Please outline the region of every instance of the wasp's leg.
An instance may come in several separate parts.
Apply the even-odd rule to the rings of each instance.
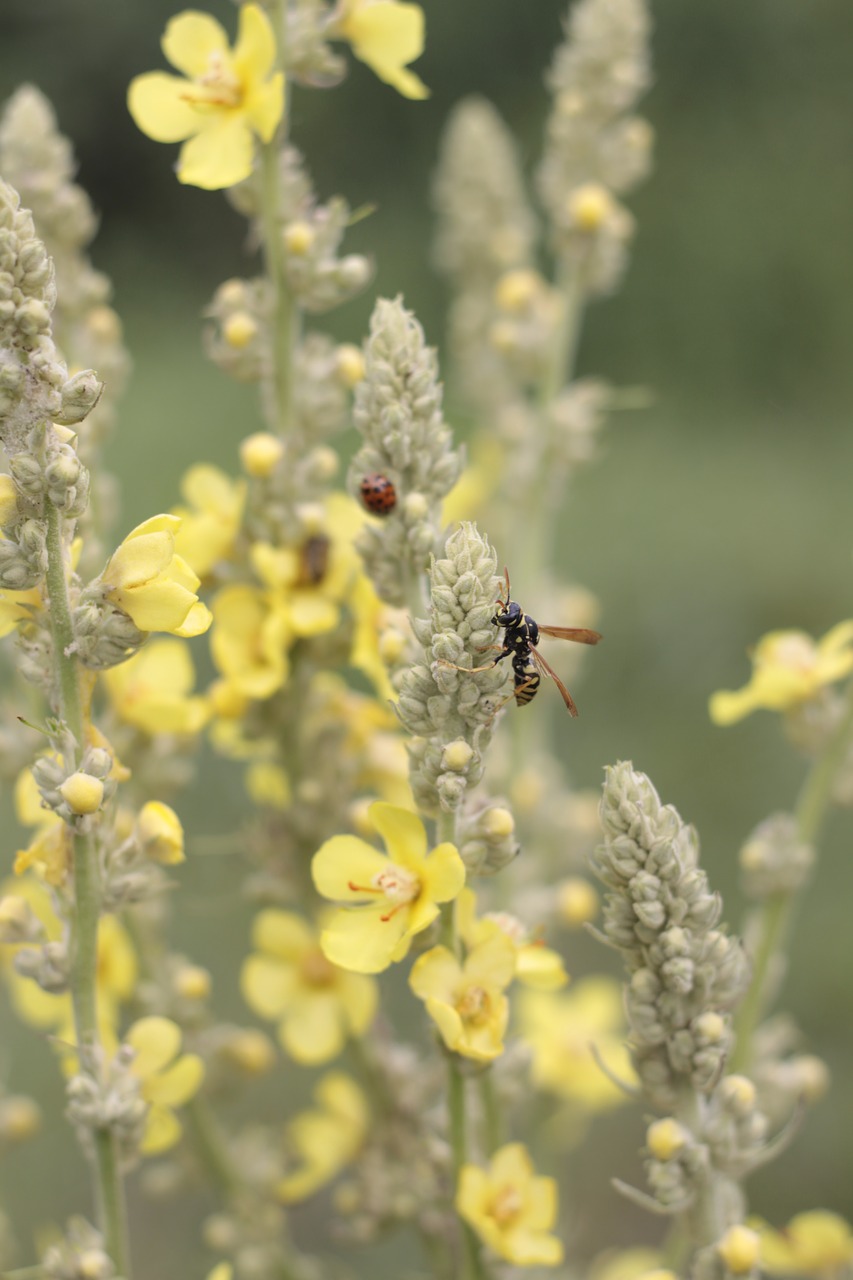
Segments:
[[[531,676],[529,679],[514,687],[514,689],[500,701],[490,717],[486,722],[487,725],[491,724],[494,719],[507,703],[516,698],[519,693],[524,691],[530,686],[536,687],[538,682],[535,676]],[[527,705],[523,703],[521,705]]]
[[[500,653],[491,663],[481,666],[470,668],[463,667],[445,660],[439,660],[439,665],[446,668],[469,673],[477,673],[491,670],[501,661],[505,658],[511,656],[513,651],[504,647],[495,645],[496,646],[489,646],[488,649],[501,649]],[[489,651],[487,650],[477,650],[480,651]]]

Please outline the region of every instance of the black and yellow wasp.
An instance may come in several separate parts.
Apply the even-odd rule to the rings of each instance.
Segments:
[[[518,706],[523,706],[532,701],[538,691],[542,672],[554,681],[570,714],[575,718],[578,714],[576,704],[563,682],[538,651],[540,636],[546,636],[591,645],[597,644],[602,638],[599,632],[584,628],[553,627],[540,624],[523,612],[519,604],[511,599],[509,573],[505,570],[506,594],[499,597],[497,611],[492,619],[493,624],[503,629],[502,644],[493,647],[501,650],[492,662],[483,666],[466,670],[481,671],[491,669],[506,658],[510,657],[514,678],[514,689],[512,694]]]

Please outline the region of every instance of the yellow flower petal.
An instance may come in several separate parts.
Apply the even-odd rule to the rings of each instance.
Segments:
[[[277,73],[266,83],[252,87],[245,97],[245,109],[247,117],[263,142],[270,142],[282,117],[284,106],[284,86],[285,82],[283,73]]]
[[[370,889],[375,876],[381,875],[388,865],[387,859],[370,845],[354,836],[342,835],[333,837],[325,842],[314,856],[312,863],[312,874],[314,885],[320,895],[333,901],[370,901],[361,888]]]
[[[291,1015],[285,1018],[279,1029],[279,1034],[282,1046],[294,1061],[307,1066],[328,1062],[341,1052],[346,1042],[346,1034],[341,1005],[335,992],[317,992],[300,999],[294,1006]]]
[[[412,968],[409,980],[411,988],[418,997],[424,999],[432,997],[448,1002],[452,999],[453,992],[462,975],[462,969],[458,960],[447,947],[440,946],[431,949],[418,958]]]
[[[179,1053],[181,1042],[181,1032],[179,1027],[169,1019],[159,1016],[150,1016],[141,1019],[132,1025],[125,1037],[126,1042],[135,1050],[136,1055],[133,1062],[133,1069],[136,1075],[144,1080],[169,1064]]]
[[[381,972],[406,954],[410,941],[407,929],[407,913],[401,910],[389,917],[382,918],[382,909],[360,908],[335,912],[321,936],[321,947],[327,958],[343,968],[366,974]]]
[[[109,586],[128,590],[146,583],[157,577],[170,563],[174,550],[174,536],[170,531],[158,530],[144,533],[133,532],[125,539],[113,555],[103,575],[103,581]]]
[[[201,131],[184,143],[180,153],[177,174],[179,182],[209,190],[221,189],[235,185],[252,175],[254,145],[251,131],[243,114],[224,114],[211,116]]]
[[[204,1078],[205,1070],[203,1059],[194,1054],[184,1054],[171,1067],[146,1079],[143,1088],[143,1095],[147,1101],[156,1106],[173,1107],[181,1106],[196,1094]]]
[[[279,1017],[291,1003],[296,986],[296,975],[294,969],[289,969],[276,960],[258,955],[250,955],[245,959],[241,972],[241,988],[244,998],[251,1009],[261,1017],[273,1020]]]
[[[268,909],[259,913],[255,919],[252,930],[252,943],[257,949],[275,957],[290,961],[295,961],[310,948],[316,945],[313,932],[307,922],[301,917],[293,913],[275,909]]]
[[[240,11],[238,35],[232,54],[233,66],[241,80],[248,82],[264,80],[273,68],[276,57],[276,42],[272,26],[267,15],[256,3],[244,4]]]
[[[368,809],[368,815],[386,845],[391,860],[405,866],[420,870],[420,866],[427,853],[427,838],[424,826],[419,817],[414,813],[383,802],[376,802]]]
[[[174,634],[182,638],[191,638],[206,633],[213,621],[213,616],[211,612],[203,602],[197,601],[190,608],[182,624],[169,630]]]
[[[187,81],[164,72],[152,72],[135,77],[128,88],[128,109],[138,128],[151,139],[165,143],[183,141],[199,130],[205,119],[192,104],[186,100]]]
[[[424,47],[424,15],[420,5],[389,0],[379,0],[375,3],[363,4],[356,1],[339,27],[340,34],[350,42],[356,57],[367,64],[380,79],[394,87],[404,96],[411,99],[423,99],[429,96],[429,90],[415,74],[405,69],[406,65],[420,56]]]
[[[182,1131],[180,1123],[173,1112],[163,1107],[152,1106],[147,1115],[144,1133],[140,1146],[140,1152],[144,1155],[156,1155],[172,1147],[179,1141]]]
[[[169,19],[161,44],[163,52],[169,62],[190,78],[200,78],[208,71],[212,54],[227,55],[229,47],[227,34],[217,20],[208,14],[198,11],[188,10]]]
[[[451,901],[463,888],[465,881],[465,866],[455,846],[447,842],[434,848],[424,862],[422,876],[424,885],[428,887],[429,895],[437,902]]]

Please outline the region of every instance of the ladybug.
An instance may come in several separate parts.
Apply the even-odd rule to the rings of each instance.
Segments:
[[[360,485],[360,492],[362,500],[366,508],[375,515],[388,516],[397,504],[397,495],[393,483],[385,476],[379,473],[371,473],[363,478]]]

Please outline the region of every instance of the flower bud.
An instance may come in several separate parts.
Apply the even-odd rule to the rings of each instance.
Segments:
[[[295,221],[285,227],[283,233],[283,240],[287,252],[296,256],[303,256],[309,252],[313,246],[316,238],[316,234],[311,224],[305,221]]]
[[[515,821],[510,810],[500,807],[488,809],[482,819],[482,829],[485,836],[491,840],[499,840],[506,839],[515,832]]]
[[[284,454],[284,444],[277,436],[266,432],[257,432],[244,439],[240,447],[240,459],[244,471],[253,478],[268,478],[275,470]]]
[[[0,1145],[21,1143],[36,1135],[41,1126],[41,1110],[34,1100],[24,1095],[11,1095],[0,1099]]]
[[[557,886],[557,911],[562,921],[570,928],[579,928],[596,917],[599,905],[598,896],[593,886],[582,877],[570,877]]]
[[[72,813],[79,816],[93,814],[100,808],[104,797],[104,784],[100,779],[84,772],[76,772],[68,777],[58,788],[60,795]]]
[[[650,1153],[655,1159],[666,1162],[672,1159],[683,1151],[690,1136],[681,1124],[670,1116],[650,1124],[646,1134],[646,1145]]]
[[[233,313],[222,323],[222,335],[227,345],[236,350],[240,350],[248,346],[257,334],[258,326],[254,318],[246,311],[241,310]]]
[[[612,212],[614,205],[613,199],[607,189],[600,184],[591,182],[578,187],[570,194],[567,205],[570,220],[578,230],[585,232],[594,232],[603,224]]]
[[[717,1243],[716,1250],[729,1272],[735,1275],[744,1275],[750,1272],[757,1266],[760,1255],[760,1238],[757,1232],[739,1224],[731,1227]]]
[[[445,746],[442,755],[442,768],[461,773],[467,769],[475,755],[474,749],[463,739],[457,739]]]
[[[98,402],[103,391],[104,385],[92,370],[85,370],[74,375],[65,382],[61,390],[61,409],[54,417],[58,423],[65,426],[73,426],[85,419]]]
[[[201,1001],[207,999],[210,993],[212,985],[210,973],[202,966],[187,964],[178,968],[173,978],[173,986],[177,995],[184,999],[191,1001]]]
[[[364,356],[360,348],[352,344],[342,344],[337,348],[336,357],[336,368],[339,379],[347,387],[351,389],[364,379],[365,371],[365,361]]]

